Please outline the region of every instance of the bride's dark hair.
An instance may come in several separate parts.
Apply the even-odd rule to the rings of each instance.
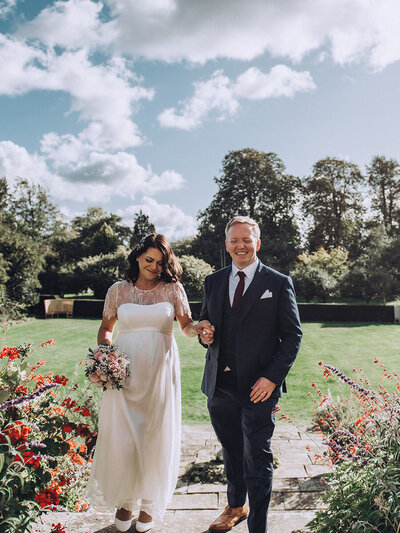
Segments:
[[[155,248],[162,252],[163,258],[163,267],[160,275],[160,279],[168,283],[175,283],[181,279],[182,269],[176,258],[168,241],[164,235],[156,233],[151,233],[141,240],[132,251],[128,257],[129,267],[125,274],[125,278],[135,284],[139,276],[139,267],[137,258],[144,253],[150,248]]]

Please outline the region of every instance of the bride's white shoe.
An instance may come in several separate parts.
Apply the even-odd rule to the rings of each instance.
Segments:
[[[137,521],[135,525],[137,533],[144,533],[150,530],[153,526],[154,525],[153,522],[141,522]]]
[[[121,520],[117,518],[115,518],[115,526],[118,532],[126,532],[130,529],[132,522],[132,518],[128,520]]]

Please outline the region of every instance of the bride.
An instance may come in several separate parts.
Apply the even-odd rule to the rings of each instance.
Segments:
[[[161,519],[176,486],[179,465],[181,417],[180,372],[177,346],[173,334],[173,325],[175,316],[183,334],[190,337],[200,334],[203,341],[212,342],[213,328],[207,320],[194,325],[185,292],[179,280],[182,271],[166,238],[160,234],[153,233],[144,238],[129,256],[129,266],[125,281],[114,283],[108,290],[105,301],[102,321],[98,334],[98,344],[111,344],[114,327],[118,318],[118,334],[114,342],[130,361],[131,372],[122,390],[111,389],[104,391],[100,409],[98,436],[88,488],[88,494],[93,503],[107,504],[117,508],[115,522],[118,531],[128,531],[132,522],[132,511],[138,505],[140,510],[136,526],[138,532],[149,531],[153,525],[153,519]]]

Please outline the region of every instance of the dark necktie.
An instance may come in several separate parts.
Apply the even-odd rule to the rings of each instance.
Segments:
[[[239,302],[243,294],[244,288],[244,282],[246,275],[243,271],[238,271],[237,275],[240,277],[239,281],[235,291],[234,296],[232,307],[232,309],[235,309]]]

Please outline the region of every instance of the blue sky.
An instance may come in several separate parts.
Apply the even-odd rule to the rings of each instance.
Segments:
[[[212,178],[219,175],[222,159],[229,150],[249,147],[279,154],[291,174],[307,176],[316,161],[328,155],[345,158],[365,168],[376,153],[399,160],[400,88],[400,6],[397,0],[193,0],[34,0],[0,0],[0,174],[12,182],[19,175],[44,186],[68,219],[86,210],[89,205],[101,205],[105,210],[119,213],[129,225],[139,208],[148,214],[158,230],[174,240],[195,233],[197,212],[207,206],[217,188]]]

